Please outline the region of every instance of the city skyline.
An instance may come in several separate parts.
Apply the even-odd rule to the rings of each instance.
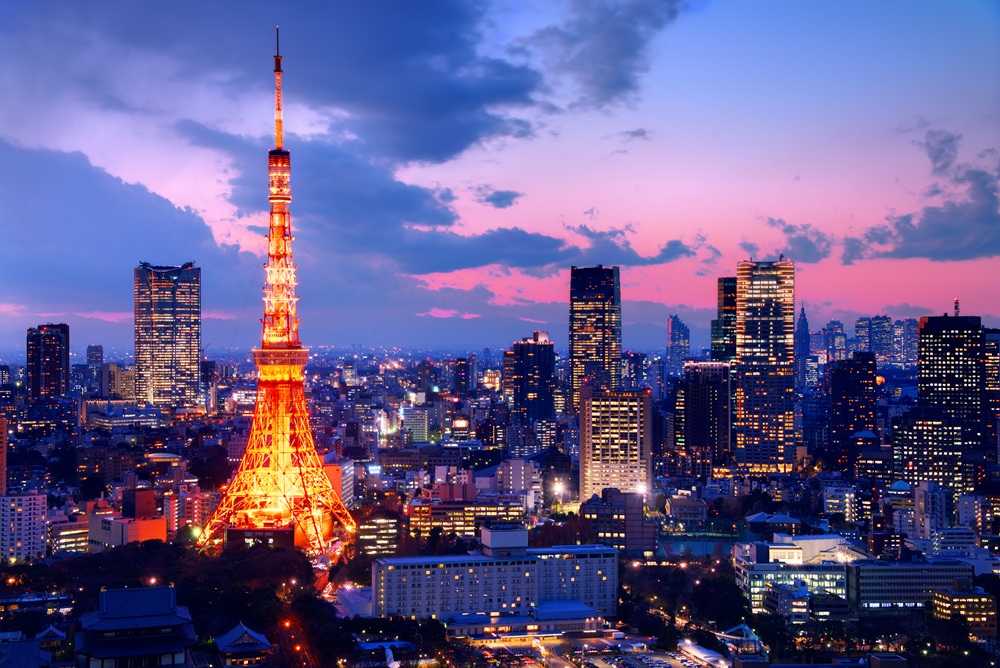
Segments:
[[[70,324],[75,345],[125,346],[131,336],[131,270],[137,263],[178,264],[194,259],[204,271],[205,346],[251,348],[257,335],[266,204],[260,196],[261,150],[267,148],[269,78],[259,74],[274,23],[283,25],[283,50],[296,73],[285,116],[296,159],[295,231],[310,251],[299,258],[305,341],[310,345],[507,346],[536,330],[551,332],[557,349],[565,349],[570,265],[621,266],[623,347],[662,349],[672,312],[691,327],[692,349],[707,347],[719,276],[735,275],[736,261],[785,254],[797,263],[796,293],[815,330],[836,317],[850,330],[857,317],[886,313],[895,319],[948,312],[954,296],[986,325],[1000,325],[1000,309],[985,277],[1000,270],[1000,214],[997,210],[997,114],[1000,93],[1000,7],[990,4],[879,3],[860,10],[835,5],[578,2],[558,5],[395,7],[371,15],[366,7],[299,9],[251,5],[237,16],[211,7],[195,17],[174,7],[105,6],[98,12],[66,4],[41,12],[33,6],[9,6],[0,25],[0,86],[20,102],[0,108],[0,154],[8,169],[0,190],[11,206],[2,216],[0,351],[19,350],[27,328],[46,321]]]

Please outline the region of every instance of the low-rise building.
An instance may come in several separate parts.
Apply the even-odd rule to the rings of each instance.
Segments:
[[[538,631],[543,620],[550,629],[555,621],[564,620],[561,630],[582,630],[599,622],[600,617],[614,614],[617,608],[618,550],[602,545],[577,545],[527,549],[527,529],[508,525],[482,529],[483,553],[459,556],[389,557],[376,560],[372,568],[372,615],[378,617],[401,616],[412,618],[452,619],[447,622],[451,634],[464,623],[474,631],[479,627],[494,627],[492,632],[509,625],[502,620],[531,617]]]
[[[166,541],[167,525],[166,518],[162,516],[142,519],[120,517],[93,514],[89,516],[88,547],[88,552],[99,552],[129,543],[156,539]]]
[[[765,583],[763,606],[766,612],[780,616],[792,624],[802,624],[808,622],[810,618],[810,594],[807,583],[803,581],[798,581],[792,585],[786,585],[769,582]]]
[[[623,492],[614,488],[603,489],[601,497],[594,496],[580,504],[579,515],[582,519],[590,523],[597,542],[620,550],[630,556],[652,555],[657,550],[658,527],[655,522],[646,520],[642,495],[634,492]]]
[[[933,599],[934,592],[950,588],[956,579],[971,578],[973,574],[973,567],[954,559],[927,558],[907,561],[858,560],[848,565],[848,597],[853,609],[861,615],[898,613],[921,607]]]
[[[841,597],[847,597],[846,564],[839,561],[821,560],[814,563],[805,563],[802,559],[802,548],[793,544],[777,544],[755,543],[748,545],[733,545],[733,560],[737,584],[747,598],[754,613],[765,613],[764,597],[769,582],[778,585],[793,586],[800,581],[805,582],[809,592],[815,594],[829,593]]]
[[[955,582],[951,588],[933,591],[933,613],[935,618],[949,620],[954,615],[961,615],[967,622],[970,641],[978,643],[993,643],[997,637],[997,609],[995,597],[979,587],[973,587],[968,579]]]
[[[506,523],[523,521],[525,514],[524,501],[504,500],[480,495],[473,500],[436,500],[418,497],[410,501],[405,507],[405,514],[409,521],[409,531],[411,536],[428,537],[434,528],[439,527],[443,535],[475,536],[479,528],[488,523]]]

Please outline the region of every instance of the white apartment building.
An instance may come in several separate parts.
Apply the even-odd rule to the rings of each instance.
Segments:
[[[617,609],[618,551],[603,545],[580,545],[527,549],[527,530],[522,526],[507,525],[483,529],[484,553],[480,555],[424,557],[389,557],[376,560],[372,568],[372,612],[375,617],[401,616],[440,619],[453,615],[533,615],[538,607],[556,603],[589,607],[597,615],[613,615]]]
[[[0,559],[9,559],[12,563],[44,557],[46,550],[47,526],[46,518],[47,506],[45,493],[28,493],[26,494],[0,494]]]

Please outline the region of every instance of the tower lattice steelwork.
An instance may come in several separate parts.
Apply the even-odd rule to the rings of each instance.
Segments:
[[[226,530],[241,530],[246,537],[261,536],[260,532],[293,530],[295,544],[312,553],[322,553],[336,533],[354,534],[356,525],[327,476],[314,446],[303,385],[303,369],[308,360],[308,351],[299,342],[295,266],[292,257],[292,237],[290,225],[290,153],[283,148],[283,129],[281,83],[281,56],[275,54],[275,148],[269,152],[270,211],[262,341],[260,348],[253,351],[258,371],[258,388],[251,431],[245,453],[225,495],[203,531],[198,544],[204,547],[218,542]]]

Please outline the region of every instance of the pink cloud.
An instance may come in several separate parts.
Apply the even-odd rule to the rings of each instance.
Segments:
[[[73,312],[74,316],[85,318],[90,318],[116,324],[132,320],[133,316],[133,312],[119,312],[97,311],[91,311],[89,312]]]
[[[203,310],[202,315],[203,319],[225,320],[233,320],[238,319],[236,315],[225,311],[215,310]]]
[[[443,309],[436,307],[434,307],[425,312],[414,314],[420,317],[449,318],[453,318],[457,317],[466,320],[471,319],[480,318],[480,315],[472,313],[462,313],[454,309]]]

